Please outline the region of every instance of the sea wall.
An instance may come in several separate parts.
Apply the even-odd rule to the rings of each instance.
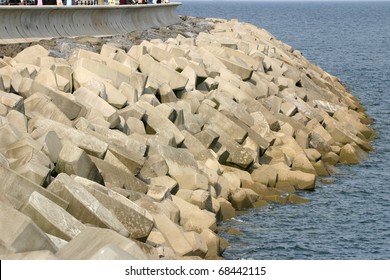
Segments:
[[[170,4],[149,5],[105,6],[0,6],[0,44],[12,44],[16,43],[38,41],[45,38],[69,37],[80,36],[105,36],[119,34],[125,34],[136,30],[140,31],[179,23],[180,19],[176,12],[176,8],[181,3],[168,3]]]
[[[0,194],[0,259],[219,259],[228,244],[218,234],[218,222],[234,217],[239,210],[275,203],[307,203],[307,199],[294,193],[303,190],[312,191],[319,176],[330,176],[338,164],[359,164],[372,148],[370,142],[376,134],[369,126],[372,122],[359,103],[336,78],[305,59],[300,52],[278,40],[265,30],[236,20],[209,19],[198,21],[199,29],[185,21],[181,24],[188,30],[174,38],[145,40],[125,50],[116,45],[104,44],[99,53],[77,48],[69,58],[56,57],[41,45],[30,46],[14,56],[0,58]],[[204,30],[194,37],[191,30]]]

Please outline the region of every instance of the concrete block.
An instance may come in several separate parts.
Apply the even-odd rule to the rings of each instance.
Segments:
[[[321,156],[323,162],[327,164],[334,165],[335,165],[339,162],[340,156],[337,154],[333,152],[328,152]]]
[[[302,190],[311,190],[315,189],[316,175],[307,173],[300,171],[278,170],[278,175],[276,184],[276,188],[285,186],[287,185],[294,186],[295,189]]]
[[[37,192],[33,192],[30,197],[26,205],[21,210],[24,214],[28,216],[45,232],[65,240],[68,241],[78,235],[82,230],[86,228],[83,224],[63,209],[50,200],[46,198]]]
[[[298,111],[297,107],[294,105],[288,102],[285,102],[281,104],[280,112],[284,114],[289,117],[291,117],[295,115]]]
[[[167,146],[159,146],[158,149],[159,154],[163,157],[168,167],[168,171],[170,176],[172,177],[178,182],[179,188],[193,189],[194,190],[198,188],[208,190],[208,181],[206,177],[200,174],[198,169],[197,164],[193,156],[188,152],[184,149],[177,149]]]
[[[95,164],[90,159],[85,151],[79,148],[72,143],[68,141],[63,141],[65,142],[58,156],[56,167],[55,169],[58,174],[63,173],[70,175],[74,174],[75,175],[101,183],[104,181],[98,170]]]
[[[216,220],[215,215],[209,212],[204,210],[200,210],[198,207],[191,204],[178,197],[173,195],[172,199],[175,204],[180,210],[180,217],[181,215],[180,223],[186,231],[194,231],[200,233],[205,229],[210,229],[214,231],[216,230]]]
[[[123,108],[127,103],[127,98],[113,85],[107,81],[103,79],[97,75],[81,67],[77,67],[79,68],[74,68],[73,73],[73,80],[74,88],[77,89],[82,86],[84,86],[92,80],[98,81],[104,84],[105,88],[106,100],[109,104],[119,109]]]
[[[197,51],[197,52],[201,58],[205,67],[206,72],[210,73],[214,72],[219,73],[222,69],[226,69],[227,67],[220,59],[211,52],[205,48],[204,47],[200,47]]]
[[[78,102],[83,105],[87,108],[93,108],[99,110],[103,115],[105,119],[105,120],[109,122],[111,127],[116,127],[119,123],[119,117],[117,113],[115,108],[114,108],[107,102],[98,96],[96,96],[93,92],[88,89],[84,87],[79,87],[73,94]]]
[[[310,162],[316,162],[321,159],[321,155],[317,150],[313,149],[304,149],[305,154]]]
[[[83,114],[85,112],[85,108],[75,100],[75,98],[72,94],[63,92],[56,89],[54,89],[36,81],[34,81],[28,78],[23,78],[21,83],[20,88],[18,93],[25,98],[27,98],[37,92],[41,93],[48,96],[51,100],[70,120],[72,120]]]
[[[21,63],[25,63],[29,64],[38,65],[39,62],[39,58],[42,57],[49,56],[49,51],[40,45],[35,45],[24,49],[24,50],[18,53],[14,58],[15,61]]]
[[[0,221],[2,226],[0,232],[0,241],[3,247],[7,248],[8,252],[17,253],[41,250],[47,250],[53,253],[57,253],[57,248],[40,228],[28,217],[11,207],[1,202],[0,203]]]
[[[138,101],[139,97],[138,97],[139,95],[136,89],[131,85],[126,83],[122,83],[119,87],[119,90],[123,96],[125,96],[127,100],[127,104],[134,104]]]
[[[160,202],[169,197],[170,195],[170,191],[167,187],[155,185],[152,185],[151,187],[150,185],[147,194],[147,195],[156,201]]]
[[[237,104],[233,99],[229,98],[228,95],[217,91],[215,94],[215,100],[219,103],[219,107],[218,110],[226,114],[231,115],[232,115],[243,122],[244,123],[249,127],[254,125],[254,120],[252,116],[248,113],[245,106],[241,104]]]
[[[223,57],[219,56],[216,57],[226,66],[227,70],[228,69],[233,73],[238,75],[244,81],[246,81],[250,79],[253,72],[253,69],[252,69],[243,63],[241,63],[238,61],[234,59],[227,59]]]
[[[357,164],[361,163],[364,158],[365,160],[366,154],[366,153],[354,143],[352,144],[347,144],[345,145],[341,148],[340,153],[339,162],[345,164]]]
[[[199,104],[198,100],[195,98],[190,99],[192,100],[187,99],[174,103],[168,103],[168,106],[174,109],[177,114],[176,118],[174,122],[179,129],[182,130],[186,129],[193,134],[200,132],[204,123],[203,119],[199,115],[195,114],[195,110],[196,111]],[[192,109],[191,103],[195,104]]]
[[[309,160],[306,155],[301,153],[294,157],[292,164],[292,170],[299,170],[306,173],[316,174],[315,168],[313,166]]]
[[[148,50],[149,55],[157,61],[160,62],[165,60],[166,61],[170,60],[173,56],[169,52],[164,49],[154,45],[152,45]]]
[[[68,127],[58,122],[46,119],[37,119],[29,123],[31,131],[32,138],[38,138],[44,135],[50,131],[54,131],[62,141],[66,139],[72,142],[80,148],[86,151],[88,154],[103,158],[108,148],[108,144],[86,133],[71,127]]]
[[[323,117],[314,109],[311,107],[305,102],[302,99],[291,94],[292,95],[287,95],[283,97],[284,100],[296,106],[299,112],[303,113],[306,116],[310,119],[315,119],[320,122],[324,121],[323,120]]]
[[[161,112],[156,109],[156,108],[149,104],[148,103],[139,101],[137,104],[147,112],[144,116],[143,120],[147,125],[146,130],[148,134],[148,127],[150,127],[153,131],[157,132],[168,131],[173,133],[174,134],[176,143],[179,145],[183,142],[184,138],[184,137],[174,124],[164,117]]]
[[[27,133],[27,117],[22,113],[18,111],[14,110],[8,110],[7,116],[6,116],[10,124],[11,123],[19,132],[23,133]]]
[[[210,129],[204,128],[202,131],[194,135],[194,137],[198,139],[205,147],[209,149],[213,149],[217,144],[218,143],[219,135],[214,131]]]
[[[58,62],[51,65],[50,69],[54,71],[56,73],[56,77],[58,89],[63,91],[66,92],[70,92],[73,88],[72,70],[71,66],[64,62]]]
[[[36,251],[19,253],[4,255],[0,255],[0,259],[3,260],[57,260],[53,253],[47,250],[38,250],[40,251]]]
[[[20,96],[13,93],[8,93],[1,90],[0,91],[0,103],[7,107],[9,111],[11,109],[23,113],[25,112],[24,103],[23,97]]]
[[[271,188],[275,187],[276,182],[278,173],[276,169],[271,166],[267,165],[262,165],[261,167],[254,170],[251,174],[253,181],[260,183],[266,186]]]
[[[149,76],[151,76],[162,84],[168,82],[169,86],[174,90],[184,89],[188,82],[188,78],[173,70],[161,64],[154,60],[150,57],[144,55],[139,58],[140,64],[140,68],[141,72]]]
[[[259,146],[261,150],[260,153],[263,154],[273,142],[273,140],[269,132],[269,128],[267,125],[266,132],[263,131],[263,126],[260,131],[258,130],[254,130],[259,126],[254,125],[251,127],[249,127],[242,121],[238,118],[234,116],[228,116],[228,118],[245,131],[246,131],[247,135],[251,140],[254,144]],[[262,123],[261,126],[263,125]]]
[[[5,117],[7,115],[8,111],[7,107],[5,105],[1,104],[0,105],[0,116]],[[3,120],[2,123],[4,122]]]
[[[191,255],[193,252],[193,248],[185,237],[183,229],[176,224],[171,221],[168,217],[163,214],[155,214],[154,216],[156,227],[162,234],[165,239],[170,247],[175,251],[175,253],[181,256]]]
[[[37,184],[41,186],[46,186],[51,170],[45,166],[33,162],[29,162],[25,164],[20,166],[15,169],[15,172],[24,177]]]
[[[97,125],[89,125],[87,128],[83,125],[78,126],[78,123],[77,125],[80,131],[82,131],[103,141],[109,145],[108,150],[125,166],[134,174],[138,174],[140,170],[144,163],[144,156],[146,152],[146,145],[134,139],[127,136],[127,135],[116,130],[111,130],[107,128]]]
[[[104,206],[113,213],[128,231],[131,238],[142,241],[146,240],[154,225],[154,221],[151,215],[147,211],[128,199],[116,192],[92,181],[76,176],[72,178],[89,192]]]
[[[44,68],[39,71],[34,80],[38,82],[54,89],[58,89],[58,86],[55,72],[48,68]]]
[[[190,203],[197,206],[202,210],[206,210],[210,212],[213,210],[212,199],[211,195],[209,191],[203,190],[197,189],[199,190],[194,190],[191,194],[189,200]]]
[[[238,188],[239,189],[235,189],[231,194],[229,198],[229,201],[236,210],[238,210],[250,208],[252,207],[252,203],[244,189]]]
[[[235,209],[229,201],[222,197],[218,197],[217,199],[220,204],[220,212],[219,216],[222,221],[230,219],[236,216],[236,212]]]
[[[38,142],[34,140],[27,136],[28,137],[23,137],[15,143],[8,145],[5,154],[10,161],[10,167],[14,169],[25,164],[30,163],[41,165],[45,166],[49,168],[51,167],[51,162],[49,158],[41,151],[42,145]]]
[[[18,131],[16,127],[11,124],[8,123],[0,125],[0,148],[5,148],[10,145],[16,142],[22,137],[22,133],[19,131]]]
[[[100,227],[113,229],[122,235],[126,237],[130,234],[126,229],[116,217],[116,216],[105,207],[92,195],[70,177],[64,173],[60,173],[55,179],[47,188],[48,190],[69,202],[69,207],[66,209],[69,213],[83,223],[88,223]]]
[[[169,217],[171,221],[177,224],[179,224],[180,216],[180,212],[179,208],[175,205],[171,199],[171,197],[168,198],[160,202],[154,202],[160,209],[162,213],[163,213],[168,217]]]
[[[115,60],[119,62],[126,67],[132,69],[130,70],[134,72],[138,69],[139,65],[138,61],[134,59],[130,56],[124,52],[120,51],[119,51],[115,54],[114,59]],[[118,70],[125,74],[127,72],[122,71],[122,69],[121,68],[125,69],[127,68],[122,67],[120,68]],[[108,64],[111,68],[111,63],[109,64]],[[117,66],[116,64],[115,66]]]
[[[129,134],[137,133],[140,134],[146,134],[144,123],[140,120],[136,118],[132,117],[128,117],[130,118],[127,118],[126,122],[129,132]]]
[[[130,171],[129,170],[113,153],[108,150],[105,156],[104,161],[126,172]]]
[[[116,67],[110,67],[106,64],[109,60],[105,63],[90,59],[86,58],[79,58],[73,65],[74,69],[78,68],[82,68],[87,70],[105,80],[110,80],[115,87],[118,88],[122,82],[129,83],[131,79],[126,75],[116,70]],[[121,64],[111,61],[112,64],[116,64],[112,66],[120,67]]]
[[[162,104],[163,103],[176,102],[177,100],[177,98],[171,87],[166,83],[162,83],[159,87],[156,95]]]
[[[168,174],[169,170],[169,168],[165,160],[162,156],[158,154],[153,154],[155,155],[150,155],[146,160],[144,165],[140,172],[140,176],[143,178],[149,178],[151,179],[155,177],[164,176]]]
[[[168,188],[170,192],[175,192],[177,189],[177,182],[172,178],[168,176],[159,176],[150,179],[150,184],[153,185],[162,186]]]
[[[366,139],[372,139],[375,134],[375,133],[372,128],[371,128],[367,125],[363,123],[359,116],[355,115],[355,111],[351,110],[346,111],[344,110],[339,109],[334,113],[333,117],[337,120],[345,123],[352,124],[354,128],[355,128],[362,134],[363,134]]]
[[[357,136],[357,129],[355,128],[350,124],[343,124],[334,119],[329,117],[325,121],[325,127],[326,129],[336,142],[343,144],[353,143],[354,142],[359,145],[359,147],[366,151],[368,151],[372,150],[372,146],[368,140],[367,139],[363,139]]]
[[[147,185],[142,181],[136,177],[130,172],[117,167],[116,166],[105,161],[95,157],[90,157],[95,164],[101,173],[104,180],[105,185],[109,188],[123,188],[125,189],[143,193],[145,194],[148,189]]]
[[[50,119],[54,121],[58,122],[70,127],[72,126],[72,123],[68,117],[51,101],[50,97],[47,96],[38,92],[30,96],[24,101],[25,113],[27,117],[32,118],[43,118]]]
[[[260,112],[264,117],[264,118],[268,124],[268,127],[273,131],[277,131],[280,129],[280,125],[278,121],[274,115],[258,101],[252,98],[245,98],[247,99],[243,99],[241,103],[242,103],[247,106],[247,111],[251,113],[258,112]]]
[[[206,127],[218,133],[220,137],[219,137],[218,141],[221,145],[223,149],[219,149],[218,154],[219,152],[219,162],[227,165],[238,166],[244,169],[248,168],[252,164],[254,160],[253,156],[238,143],[232,139],[230,134],[221,129],[215,125],[208,125]],[[226,156],[224,149],[226,150],[228,155]]]
[[[203,119],[205,123],[212,125],[219,128],[229,135],[233,140],[239,142],[237,143],[242,143],[247,135],[246,131],[245,131],[225,116],[210,106],[202,103],[198,110],[200,115]]]
[[[219,257],[221,252],[220,243],[220,239],[214,232],[209,229],[204,229],[200,234],[206,242],[208,249],[208,251],[206,255],[206,259],[214,259]]]
[[[331,172],[329,171],[326,164],[321,160],[318,161],[313,163],[312,162],[314,169],[315,167],[316,175],[319,176],[329,176]]]
[[[147,260],[148,258],[136,242],[119,234],[114,231],[107,229],[88,227],[57,252],[56,257],[62,260],[104,260],[115,259]],[[79,249],[83,247],[83,251]]]
[[[191,244],[193,251],[191,255],[196,256],[203,258],[205,257],[208,251],[207,243],[199,233],[192,231],[188,232],[185,232],[184,235],[187,241]]]
[[[32,182],[24,177],[17,174],[17,173],[2,165],[0,165],[0,177],[3,178],[2,184],[0,186],[0,193],[4,194],[13,205],[14,208],[19,209],[27,202],[30,196],[34,191],[38,192],[42,195],[54,202],[61,207],[65,209],[68,207],[68,202],[38,185]]]

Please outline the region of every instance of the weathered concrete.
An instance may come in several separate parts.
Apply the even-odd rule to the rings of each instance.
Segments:
[[[136,30],[145,30],[154,27],[166,26],[179,23],[180,19],[176,13],[176,9],[179,3],[172,3],[163,5],[105,6],[79,6],[75,7],[63,6],[57,6],[53,7],[47,6],[25,7],[14,6],[0,8],[1,27],[0,32],[1,44],[35,41],[44,38],[79,36],[103,36],[119,34],[124,34]],[[24,24],[26,22],[35,22],[34,27]]]
[[[107,143],[104,142],[94,137],[72,127],[69,127],[55,121],[47,119],[37,119],[34,121],[30,121],[29,125],[31,130],[35,130],[31,134],[33,138],[38,138],[50,131],[54,131],[60,139],[66,139],[72,142],[80,148],[85,150],[86,152],[90,154],[101,158],[104,157],[108,147]]]
[[[29,216],[39,227],[47,233],[68,241],[78,235],[81,231],[85,229],[85,226],[62,208],[56,205],[55,203],[36,192],[33,192],[30,197],[27,203],[23,208],[22,211],[25,215]]]
[[[118,193],[92,181],[77,176],[73,179],[85,188],[89,192],[103,205],[113,213],[129,232],[129,236],[134,239],[145,241],[147,238],[154,225],[154,221],[152,217],[148,212]]]
[[[106,186],[110,188],[114,187],[127,189],[139,192],[146,193],[148,189],[147,185],[142,181],[136,177],[129,171],[123,170],[108,162],[95,157],[91,157],[92,160],[97,167],[100,171],[104,180]]]
[[[76,175],[101,183],[104,181],[98,170],[96,166],[91,160],[85,151],[79,148],[69,141],[65,141],[65,143],[62,148],[58,156],[56,167],[57,173],[65,173],[69,175]]]
[[[314,189],[317,176],[326,176],[335,171],[338,163],[358,163],[365,159],[375,133],[369,126],[372,122],[358,102],[336,78],[308,62],[299,52],[277,40],[269,33],[249,24],[217,19],[193,19],[183,16],[184,24],[107,38],[81,38],[41,41],[50,51],[38,45],[30,46],[12,58],[5,55],[0,60],[0,177],[5,178],[0,188],[0,201],[31,216],[61,251],[61,258],[110,259],[182,259],[219,258],[228,243],[216,235],[216,222],[235,217],[237,210],[277,203],[282,204],[301,204],[309,201],[293,192]],[[85,11],[84,23],[89,21],[89,10],[108,10],[127,11],[126,7],[99,8],[81,7],[75,10]],[[0,243],[0,253],[17,259],[13,247]],[[79,42],[89,50],[67,49],[68,41]],[[115,230],[87,229],[82,223]],[[77,235],[64,225],[63,220],[78,230]],[[48,11],[67,10],[62,8],[42,7]],[[130,239],[119,237],[114,230]],[[165,40],[174,33],[178,37]],[[146,20],[134,18],[125,20],[141,21]],[[44,259],[48,255],[35,253]],[[126,250],[130,245],[136,252]],[[27,19],[32,12],[25,12]]]
[[[89,227],[81,232],[78,236],[73,239],[56,253],[56,257],[59,259],[68,260],[96,260],[118,259],[147,260],[148,258],[136,242],[117,233],[111,230]],[[80,250],[80,245],[84,249]]]
[[[180,132],[177,127],[164,116],[158,109],[147,103],[140,100],[137,104],[146,111],[146,113],[143,118],[143,120],[147,125],[146,130],[148,134],[155,134],[152,132],[159,132],[166,131],[170,132],[174,134],[176,143],[179,144],[183,142],[184,136]]]
[[[70,202],[67,210],[68,212],[82,222],[105,228],[110,228],[118,232],[122,235],[127,237],[130,234],[112,212],[111,212],[105,207],[91,194],[78,184],[70,177],[64,173],[60,173],[56,178],[48,187],[47,189]]]
[[[209,212],[199,209],[198,207],[191,204],[176,196],[172,196],[173,202],[179,207],[181,215],[180,223],[187,231],[192,230],[201,233],[203,229],[210,229],[214,231],[216,230],[216,220],[214,215]]]
[[[2,226],[0,232],[0,241],[2,245],[0,248],[0,255],[9,252],[15,253],[42,250],[48,250],[53,253],[58,252],[56,247],[39,227],[28,217],[9,206],[1,202],[0,203],[0,222]],[[2,249],[3,246],[6,250]]]
[[[55,105],[47,95],[42,94],[38,92],[39,93],[35,93],[24,100],[25,113],[27,117],[32,118],[37,118],[39,117],[51,119],[55,121],[59,122],[67,126],[71,126],[71,122],[67,116]]]
[[[58,196],[50,192],[38,185],[23,177],[19,175],[15,172],[4,166],[0,164],[0,176],[2,179],[2,184],[0,184],[0,192],[6,196],[11,202],[16,209],[20,209],[28,200],[31,194],[35,191],[46,197],[54,202],[61,207],[65,209],[68,207],[68,202],[62,199]]]
[[[202,175],[198,169],[197,164],[192,154],[188,152],[184,149],[177,149],[167,146],[159,146],[158,151],[165,161],[168,167],[168,171],[170,176],[174,178],[177,182],[180,188],[193,189],[191,190],[202,189],[208,190],[208,181],[206,176]]]

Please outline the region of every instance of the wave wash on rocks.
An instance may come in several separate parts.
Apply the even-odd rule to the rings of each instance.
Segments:
[[[236,210],[274,203],[302,203],[308,200],[293,193],[297,190],[314,190],[317,177],[330,175],[338,163],[353,164],[361,162],[372,148],[370,142],[375,134],[369,127],[371,121],[357,101],[337,79],[306,60],[300,52],[277,40],[263,29],[233,20],[209,19],[210,32],[200,32],[196,38],[187,38],[181,35],[166,40],[156,39],[132,46],[128,52],[107,44],[102,46],[100,54],[77,48],[69,59],[51,57],[48,50],[39,45],[28,47],[13,57],[0,58],[0,176],[2,180],[0,187],[0,256],[4,259],[211,259],[220,257],[228,244],[217,235],[217,222],[236,216]]]

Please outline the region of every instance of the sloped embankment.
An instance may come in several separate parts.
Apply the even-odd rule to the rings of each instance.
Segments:
[[[361,162],[372,148],[370,141],[375,135],[369,125],[371,121],[357,101],[337,79],[306,60],[300,52],[277,40],[263,29],[245,23],[215,19],[209,21],[211,32],[201,32],[195,37],[178,36],[164,40],[154,39],[131,46],[127,52],[110,44],[103,45],[99,53],[77,48],[69,59],[53,57],[48,50],[39,45],[28,47],[13,57],[0,58],[0,173],[3,181],[0,187],[0,252],[1,258],[52,259],[147,259],[218,258],[227,244],[217,234],[217,222],[234,217],[237,209],[260,207],[269,203],[305,203],[306,199],[295,194],[295,190],[314,190],[317,177],[330,175],[337,163],[353,164]]]

